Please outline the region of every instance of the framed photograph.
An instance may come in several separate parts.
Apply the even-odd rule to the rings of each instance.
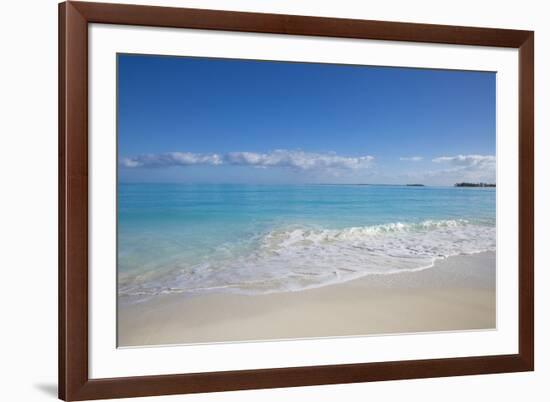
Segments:
[[[534,32],[526,31],[97,3],[63,2],[59,10],[59,398],[81,400],[525,371],[534,370],[533,222]]]

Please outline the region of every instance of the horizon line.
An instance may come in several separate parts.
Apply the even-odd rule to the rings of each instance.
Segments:
[[[433,184],[411,183],[400,184],[380,183],[249,183],[227,182],[188,182],[166,181],[120,181],[116,184],[170,184],[193,185],[238,185],[265,186],[269,185],[296,186],[302,186],[306,185],[311,186],[390,186],[413,187],[457,187],[457,185],[462,183],[446,184]],[[494,183],[489,183],[482,182],[474,184],[496,185]]]

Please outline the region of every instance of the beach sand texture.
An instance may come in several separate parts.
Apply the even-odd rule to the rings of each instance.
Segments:
[[[195,296],[171,295],[157,296],[139,303],[120,303],[118,311],[118,347],[157,345],[245,341],[366,335],[420,332],[491,329],[496,327],[496,261],[494,251],[456,256],[436,261],[434,267],[419,271],[390,274],[372,274],[356,280],[301,291],[251,295],[224,293],[203,294]]]

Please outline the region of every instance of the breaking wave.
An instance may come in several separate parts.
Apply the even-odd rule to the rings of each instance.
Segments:
[[[496,234],[494,224],[470,222],[466,220],[430,220],[419,223],[392,223],[381,225],[332,229],[288,225],[250,239],[245,248],[242,243],[226,244],[220,248],[220,252],[205,259],[199,265],[179,265],[170,269],[119,278],[119,295],[145,297],[159,294],[225,291],[250,294],[295,291],[342,282],[373,274],[390,274],[399,272],[420,270],[432,267],[436,260],[458,255],[496,250]]]

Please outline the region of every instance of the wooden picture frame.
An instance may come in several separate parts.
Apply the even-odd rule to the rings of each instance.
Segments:
[[[534,370],[534,92],[534,32],[526,31],[343,19],[129,5],[79,2],[66,2],[59,5],[59,398],[66,400],[79,400],[128,397],[345,383],[525,371]],[[88,27],[90,23],[198,29],[381,40],[519,48],[519,278],[519,353],[510,355],[481,356],[435,359],[217,372],[100,379],[90,379],[88,372],[88,159]]]

